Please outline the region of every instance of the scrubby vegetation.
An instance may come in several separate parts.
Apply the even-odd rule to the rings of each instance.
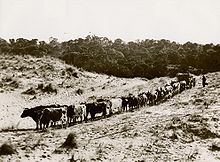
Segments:
[[[120,39],[117,39],[113,41],[105,37],[92,36],[90,35],[85,38],[81,38],[60,43],[54,38],[48,44],[44,41],[39,41],[36,39],[29,40],[22,38],[16,39],[10,39],[8,43],[6,40],[0,39],[0,53],[15,55],[31,55],[39,57],[46,55],[57,57],[65,61],[69,64],[91,71],[122,77],[142,77],[151,78],[164,76],[168,75],[173,76],[179,71],[189,71],[195,74],[217,71],[220,70],[220,45],[208,44],[203,45],[189,42],[182,44],[163,39],[161,40],[148,40],[150,39],[127,42],[127,43]],[[77,74],[68,69],[68,73],[69,73],[77,78]]]
[[[9,155],[17,153],[16,152],[16,151],[11,144],[10,144],[5,143],[1,145],[0,150],[0,155]]]
[[[0,81],[0,87],[1,89],[10,90],[14,90],[14,88],[19,88],[20,84],[20,81],[18,80],[19,79],[13,76],[5,76],[1,78]]]
[[[22,93],[22,94],[33,95],[40,93],[49,93],[47,94],[53,93],[57,94],[57,89],[53,87],[54,86],[50,83],[47,85],[45,85],[41,83],[42,84],[38,84],[38,86],[36,88],[32,87],[31,87],[23,92]]]
[[[61,147],[68,148],[69,149],[78,148],[76,140],[76,135],[74,133],[70,133],[67,138],[65,142],[63,143]]]

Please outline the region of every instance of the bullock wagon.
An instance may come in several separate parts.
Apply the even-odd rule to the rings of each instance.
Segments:
[[[185,81],[186,82],[186,86],[188,86],[190,88],[194,86],[195,86],[195,78],[189,73],[177,73],[176,78],[177,76],[177,81],[180,82]]]
[[[187,86],[188,85],[192,77],[192,75],[191,77],[189,73],[177,73],[176,77],[177,77],[178,82],[185,81],[186,81]]]

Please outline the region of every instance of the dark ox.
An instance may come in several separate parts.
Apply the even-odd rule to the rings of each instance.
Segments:
[[[62,106],[55,104],[51,104],[53,105],[43,105],[37,106],[33,108],[25,108],[21,115],[21,118],[30,117],[36,122],[36,129],[39,129],[39,125],[41,129],[42,124],[41,126],[40,121],[40,120],[42,117],[44,110],[44,109],[49,108],[55,108],[62,107]]]
[[[56,123],[59,121],[61,121],[62,129],[65,123],[66,125],[67,120],[66,113],[66,109],[64,108],[47,108],[43,110],[42,115],[40,118],[40,127],[42,128],[43,125],[43,128],[47,128],[49,127],[49,123],[52,122],[51,125],[52,126],[56,126]]]
[[[40,121],[40,117],[42,116],[43,110],[46,108],[43,106],[37,106],[39,107],[32,108],[28,109],[30,108],[25,108],[22,114],[21,113],[21,118],[30,117],[36,122],[36,129],[39,129]]]
[[[131,95],[127,97],[129,109],[129,111],[134,111],[132,110],[139,107],[139,104],[138,97]]]
[[[86,106],[86,114],[85,118],[87,121],[89,113],[91,116],[91,120],[94,120],[95,119],[95,115],[98,113],[102,113],[102,116],[106,117],[107,112],[107,108],[109,104],[107,102],[103,101],[104,102],[99,102],[87,103]]]
[[[128,111],[129,101],[127,97],[121,97],[122,101],[122,110],[124,111]]]
[[[151,106],[156,104],[158,94],[157,96],[157,92],[152,93],[148,91],[146,94],[149,102],[150,107]]]

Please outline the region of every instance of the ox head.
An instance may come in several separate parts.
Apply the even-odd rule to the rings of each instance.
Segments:
[[[27,108],[26,107],[21,115],[21,119],[22,118],[26,117],[30,115],[30,109]]]

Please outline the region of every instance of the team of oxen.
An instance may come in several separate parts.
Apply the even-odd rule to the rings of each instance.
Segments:
[[[99,117],[105,117],[110,116],[117,113],[121,113],[127,111],[133,111],[135,109],[149,105],[149,106],[156,105],[167,100],[176,95],[180,93],[186,89],[191,88],[195,85],[195,79],[193,79],[189,82],[184,81],[171,81],[170,83],[158,88],[152,92],[148,92],[150,91],[139,93],[138,95],[134,95],[130,94],[126,96],[116,98],[106,99],[97,99],[96,101],[87,103],[82,103],[70,105],[61,105],[55,104],[53,105],[39,106],[32,108],[26,108],[21,115],[21,118],[27,117],[31,117],[36,123],[36,129],[44,129],[50,126],[54,126],[58,124],[64,127],[68,127],[69,125],[84,121],[93,120],[96,118],[96,114],[100,114]]]

